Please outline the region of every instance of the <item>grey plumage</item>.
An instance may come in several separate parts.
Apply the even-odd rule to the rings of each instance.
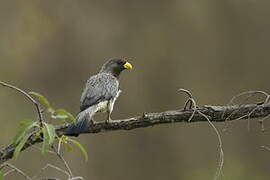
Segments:
[[[87,82],[81,97],[80,104],[80,110],[83,111],[89,107],[97,104],[103,101],[108,101],[117,96],[117,94],[119,90],[119,83],[118,79],[110,74],[106,73],[99,73],[99,74],[92,76]]]
[[[66,134],[76,135],[82,133],[87,130],[90,125],[95,122],[92,121],[94,115],[98,112],[107,112],[107,122],[111,121],[111,114],[113,110],[114,104],[116,100],[121,92],[119,88],[119,81],[118,79],[121,72],[125,69],[130,69],[132,68],[131,64],[121,59],[112,59],[105,63],[102,67],[99,73],[89,78],[82,93],[80,101],[80,113],[76,116],[77,123],[71,125],[66,129]]]

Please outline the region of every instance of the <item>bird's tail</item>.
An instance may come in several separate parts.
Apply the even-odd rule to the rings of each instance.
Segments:
[[[65,135],[74,136],[78,136],[79,134],[86,133],[89,129],[89,128],[92,124],[92,116],[88,113],[85,111],[83,111],[79,113],[76,118],[76,122],[69,125],[68,126],[63,132]]]

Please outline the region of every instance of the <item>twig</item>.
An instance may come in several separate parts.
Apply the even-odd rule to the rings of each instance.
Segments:
[[[69,178],[69,173],[66,171],[58,167],[51,164],[48,164],[40,170],[37,174],[38,175],[36,175],[32,177],[33,180],[37,179],[40,174],[48,168],[51,168],[56,170],[68,176]]]
[[[10,88],[15,90],[22,94],[32,102],[35,106],[39,117],[40,127],[44,126],[43,125],[43,119],[42,112],[40,106],[40,104],[26,92],[23,90],[13,85],[6,83],[2,81],[0,81],[0,83],[2,86]]]
[[[264,121],[270,117],[270,115],[269,115],[263,118],[258,121],[261,125],[261,131],[264,132],[268,129],[270,128],[265,128],[264,125]]]
[[[220,159],[217,171],[216,172],[216,176],[215,174],[214,180],[217,180],[220,176],[222,174],[222,170],[224,163],[224,152],[222,146],[222,141],[221,136],[218,130],[217,129],[207,116],[199,111],[198,112],[198,113],[205,117],[211,126],[214,130],[218,138],[219,146],[220,155]]]
[[[5,167],[8,167],[12,169],[12,170],[7,172],[5,175],[7,175],[13,172],[17,172],[18,173],[24,177],[28,180],[34,180],[32,178],[27,175],[21,170],[11,164],[7,163],[4,163],[0,168],[1,169]]]
[[[187,108],[187,106],[189,110],[190,108],[191,110],[193,106],[194,108],[193,113],[191,115],[188,120],[189,123],[193,118],[195,114],[197,109],[197,105],[195,100],[194,100],[191,92],[185,89],[181,88],[177,91],[179,92],[183,92],[187,94],[189,98],[187,99],[184,105],[184,108],[182,109],[187,110]],[[188,103],[189,105],[189,107],[188,107]]]
[[[4,177],[14,172],[16,170],[12,169],[10,170],[4,174]]]
[[[236,101],[235,100],[243,96],[248,95],[248,97],[244,100],[248,100],[251,97],[257,94],[261,94],[265,96],[266,97],[263,103],[264,104],[266,104],[269,100],[270,95],[267,93],[263,91],[261,91],[257,90],[259,91],[249,91],[243,92],[233,97],[227,105],[234,105],[232,104]],[[226,122],[234,113],[238,113],[236,112],[232,113],[226,118]],[[242,104],[240,104],[239,107],[240,107],[246,104],[244,103]],[[226,109],[223,114],[223,116],[225,115],[226,111]]]
[[[193,108],[192,107],[192,105],[194,105],[192,101],[193,98],[191,92],[185,89],[182,88],[178,89],[178,92],[183,92],[187,94],[189,98],[187,99],[184,105],[184,108],[182,109],[187,110],[188,105],[189,103],[189,109]]]
[[[254,90],[252,91],[247,91],[240,93],[239,94],[235,96],[231,99],[229,104],[233,104],[234,101],[240,97],[245,95],[249,95],[251,97],[254,95],[258,94],[262,94],[263,95],[266,97],[264,103],[264,104],[268,102],[269,98],[269,94],[263,91],[259,90]]]
[[[224,152],[222,146],[222,141],[221,136],[219,132],[212,122],[210,120],[205,114],[198,110],[196,101],[195,100],[193,97],[191,92],[185,89],[179,89],[178,91],[187,93],[189,97],[190,98],[186,101],[184,109],[186,108],[188,102],[190,102],[190,107],[192,107],[193,105],[194,108],[193,112],[188,121],[190,122],[196,113],[200,114],[202,116],[207,120],[210,125],[214,130],[218,138],[219,146],[219,151],[220,157],[217,170],[215,176],[214,175],[214,180],[217,180],[220,176],[222,174],[222,170],[224,162]]]
[[[264,105],[268,103],[270,96],[269,94],[263,91],[257,90],[255,91],[249,91],[243,92],[233,97],[228,104],[228,105],[232,105],[237,99],[243,96],[247,96],[239,106],[239,109],[235,111],[230,114],[229,115],[225,120],[226,123],[228,119],[229,121],[229,118],[239,111],[241,107],[245,105],[247,100],[249,100],[252,96],[253,98],[256,94],[260,94],[265,96],[264,102],[260,104],[258,104],[258,106],[253,109],[248,113],[242,116],[235,120],[241,120],[239,119],[247,118],[248,122],[248,131],[250,128],[250,116],[251,116],[253,112],[255,112],[257,108]],[[225,110],[223,114],[223,118],[225,116],[226,110]]]
[[[72,179],[73,178],[73,174],[68,164],[64,158],[58,151],[57,148],[56,150],[54,146],[52,146],[53,151],[54,151],[59,158],[63,163],[65,166],[67,170],[69,175],[69,179]]]

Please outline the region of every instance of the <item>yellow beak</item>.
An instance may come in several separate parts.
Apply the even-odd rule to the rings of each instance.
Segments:
[[[128,62],[127,61],[124,65],[124,68],[127,69],[132,69],[134,67]]]

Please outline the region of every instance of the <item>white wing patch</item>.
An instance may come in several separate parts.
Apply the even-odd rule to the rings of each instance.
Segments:
[[[105,101],[101,102],[96,105],[93,106],[96,106],[96,111],[94,112],[106,112],[107,111],[108,101]]]
[[[91,116],[89,117],[93,117],[96,113],[101,112],[105,112],[109,111],[111,113],[113,110],[114,105],[116,100],[119,96],[122,91],[120,89],[117,93],[116,97],[112,99],[109,101],[103,101],[95,105],[91,106],[85,110],[80,113],[79,115],[83,116],[83,114],[87,113]]]
[[[107,111],[108,101],[105,101],[101,102],[95,105],[91,106],[84,111],[83,112],[87,113],[91,116],[89,117],[93,117],[97,112],[105,112]]]

